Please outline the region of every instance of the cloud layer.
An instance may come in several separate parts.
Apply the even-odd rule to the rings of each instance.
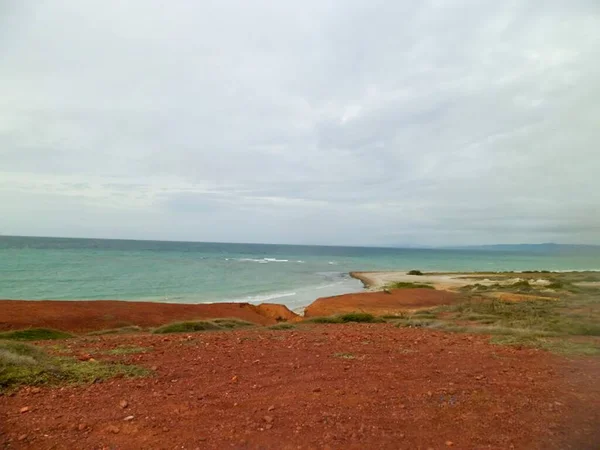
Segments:
[[[381,245],[442,245],[522,242],[600,243],[600,5],[596,0],[550,0],[541,2],[469,0],[393,1],[255,1],[229,0],[194,2],[54,0],[35,3],[4,1],[0,6],[0,232],[11,234],[252,242]]]

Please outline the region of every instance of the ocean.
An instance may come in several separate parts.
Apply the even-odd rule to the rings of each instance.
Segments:
[[[394,270],[456,271],[587,270],[600,270],[600,251],[529,250],[525,251],[410,249],[184,242],[18,237],[0,236],[0,299],[59,300],[84,299],[115,299],[133,301],[155,301],[179,303],[240,302],[267,302],[282,303],[295,310],[320,297],[360,291],[363,285],[347,275],[351,271]]]

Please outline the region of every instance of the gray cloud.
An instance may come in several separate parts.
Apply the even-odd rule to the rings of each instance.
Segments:
[[[480,0],[284,2],[227,0],[197,2],[56,0],[35,3],[4,1],[0,9],[0,232],[15,234],[120,237],[193,240],[385,245],[404,244],[464,244],[555,241],[599,244],[600,156],[595,145],[600,139],[600,5],[594,0],[529,2]]]

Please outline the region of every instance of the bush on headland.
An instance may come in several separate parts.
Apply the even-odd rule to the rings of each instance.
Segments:
[[[310,318],[305,320],[305,322],[318,323],[332,323],[336,324],[349,323],[375,323],[384,322],[384,320],[380,319],[369,313],[354,312],[339,315],[319,317]]]
[[[65,339],[74,337],[71,334],[58,330],[39,328],[32,328],[30,329],[20,330],[4,332],[0,333],[0,339],[6,340],[29,341],[50,340]]]
[[[192,321],[180,322],[164,325],[153,330],[153,333],[157,334],[176,333],[191,332],[208,331],[229,330],[239,328],[243,328],[255,326],[253,323],[237,319],[215,319],[210,321],[206,320],[202,321]]]
[[[406,274],[411,275],[415,275],[420,276],[424,274],[419,270],[411,270]]]

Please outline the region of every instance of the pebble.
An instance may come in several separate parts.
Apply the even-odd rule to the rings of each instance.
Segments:
[[[133,417],[135,416],[131,415],[126,417],[122,420],[127,421],[131,421],[135,418]]]
[[[267,416],[269,415],[265,416],[264,415],[263,420],[267,423],[271,423],[275,420],[274,419],[272,416]]]
[[[120,428],[117,426],[113,425],[109,425],[106,429],[107,431],[112,433],[117,434],[120,432]]]
[[[29,411],[31,409],[27,406],[20,408],[20,413],[25,413]]]
[[[129,405],[127,401],[126,400],[122,400],[119,402],[119,406],[123,409],[127,408]]]
[[[28,435],[27,434],[23,434],[18,437],[18,441],[22,441],[26,439],[27,439]]]
[[[275,410],[275,406],[273,405],[272,405],[268,407],[268,411],[272,411]]]
[[[80,423],[77,428],[80,431],[82,431],[86,429],[87,427],[88,426],[84,423]]]
[[[449,447],[450,447],[454,445],[452,441],[449,440],[445,442],[445,445]]]

